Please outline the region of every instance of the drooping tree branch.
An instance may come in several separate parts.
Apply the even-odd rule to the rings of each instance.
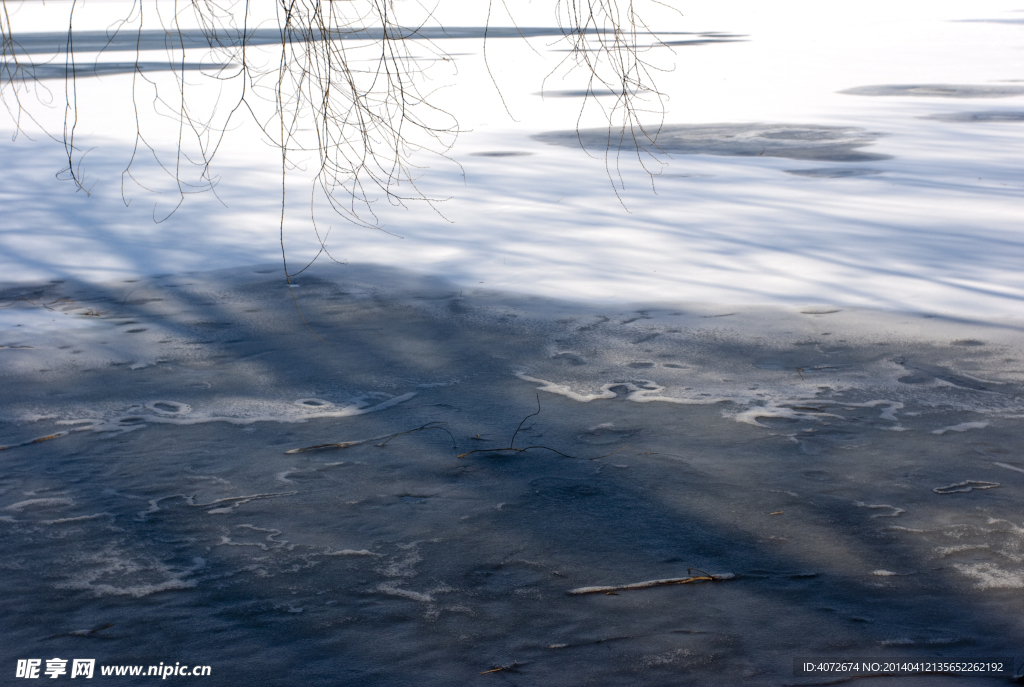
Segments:
[[[0,0],[0,98],[20,132],[25,119],[35,121],[28,99],[51,107],[56,99],[46,80],[64,77],[62,140],[67,158],[66,176],[78,190],[90,191],[81,161],[89,151],[80,145],[80,77],[130,72],[135,137],[121,177],[122,198],[130,204],[129,183],[148,191],[169,183],[176,200],[153,220],[164,221],[193,193],[218,192],[213,163],[227,136],[245,115],[259,127],[263,141],[279,149],[281,177],[280,229],[283,257],[289,178],[303,159],[313,157],[309,190],[310,217],[323,254],[330,255],[316,212],[319,201],[355,225],[380,228],[373,206],[379,199],[398,206],[417,200],[434,207],[434,200],[420,187],[414,157],[424,152],[447,157],[460,128],[454,115],[433,105],[423,50],[446,62],[450,58],[430,39],[425,22],[435,21],[432,10],[418,23],[404,22],[391,0],[276,0],[274,14],[260,17],[249,0],[133,0],[121,19],[103,32],[78,31],[75,24],[78,0],[71,3],[65,40],[46,42],[44,34],[17,34],[10,10],[25,0]],[[663,112],[663,97],[654,87],[653,66],[644,58],[642,35],[651,33],[630,0],[553,0],[558,32],[567,54],[558,66],[583,70],[588,79],[588,94],[607,89],[616,94],[614,105],[603,109],[609,123],[607,170],[618,173],[618,145],[630,138],[642,164],[656,134],[645,125],[650,111]],[[76,58],[77,53],[134,53],[134,62],[113,64]],[[165,53],[165,63],[142,59],[156,49]],[[146,157],[155,165],[156,179],[141,166]]]

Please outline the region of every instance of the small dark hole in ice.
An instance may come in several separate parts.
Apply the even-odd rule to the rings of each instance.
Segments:
[[[122,425],[136,425],[145,423],[145,418],[134,416],[132,417],[124,417],[119,419],[118,423]]]
[[[308,406],[318,407],[326,405],[326,403],[318,400],[308,399],[310,400],[303,400],[301,403]]]
[[[928,383],[934,380],[934,377],[930,375],[914,374],[899,377],[897,381],[901,383],[911,385]]]
[[[140,333],[148,330],[145,328],[135,328],[133,329],[127,330],[127,333]]]
[[[628,364],[628,367],[636,369],[644,369],[653,367],[655,363],[649,362],[634,362]]]
[[[984,342],[979,340],[973,339],[959,339],[951,342],[951,345],[958,346],[972,347],[979,346],[983,346],[986,344]]]
[[[759,417],[758,421],[762,424],[769,427],[787,427],[801,422],[801,419],[797,418],[781,417]]]
[[[680,369],[685,369],[686,366],[684,365],[672,363],[666,363],[662,365],[667,368]]]

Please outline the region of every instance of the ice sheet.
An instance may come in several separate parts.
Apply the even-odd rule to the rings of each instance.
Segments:
[[[1024,405],[1020,151],[1020,24],[1010,3],[861,3],[855,13],[808,1],[769,5],[726,0],[655,18],[680,33],[644,54],[668,70],[660,83],[669,97],[661,148],[641,160],[605,156],[595,129],[613,97],[598,88],[580,117],[587,85],[576,74],[534,79],[565,56],[547,6],[523,5],[520,27],[490,31],[488,49],[497,92],[481,60],[485,3],[446,3],[436,9],[449,34],[423,29],[450,60],[423,51],[439,106],[452,109],[464,131],[448,162],[420,157],[421,184],[441,214],[377,205],[384,232],[349,227],[319,214],[338,264],[319,263],[285,286],[280,258],[279,157],[250,122],[232,130],[215,165],[218,196],[199,194],[157,225],[177,202],[177,183],[143,155],[133,171],[156,195],[120,179],[133,147],[129,42],[95,53],[124,4],[96,2],[79,11],[77,143],[90,197],[58,182],[66,151],[37,132],[0,146],[0,390],[0,587],[5,628],[0,664],[35,656],[94,656],[102,664],[181,662],[212,665],[215,684],[462,685],[791,685],[793,656],[1012,656],[1023,640],[1017,609],[1024,578],[1021,435]],[[295,159],[283,239],[291,263],[300,266],[322,247],[309,229],[307,161]],[[49,35],[21,36],[55,95],[64,57],[46,14],[69,4],[25,3],[15,18]],[[158,34],[145,34],[139,64],[151,82],[176,87]],[[270,56],[281,36],[261,28],[252,53]],[[177,131],[150,139],[162,155],[172,152]],[[183,55],[185,66],[218,64],[196,49]],[[563,133],[579,121],[591,155]],[[63,107],[39,115],[59,135]],[[928,684],[962,684],[936,675]]]
[[[5,553],[0,584],[10,625],[4,655],[71,654],[86,640],[100,663],[167,660],[167,635],[175,636],[173,659],[210,665],[231,683],[480,684],[502,665],[532,684],[789,684],[793,655],[950,656],[1011,653],[1020,640],[1013,597],[1024,584],[1024,523],[1020,522],[1022,388],[1020,325],[853,309],[733,307],[702,303],[588,304],[457,286],[443,280],[373,265],[316,266],[299,278],[299,307],[320,340],[306,328],[274,272],[259,266],[131,282],[35,284],[36,303],[55,303],[57,324],[24,335],[31,348],[2,350],[4,469],[0,479],[0,533]],[[243,658],[272,651],[273,668]],[[255,407],[262,422],[241,421]],[[131,365],[146,350],[154,362]]]

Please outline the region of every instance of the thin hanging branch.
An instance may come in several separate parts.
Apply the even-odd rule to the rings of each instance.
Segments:
[[[310,216],[324,255],[331,255],[318,227],[317,202],[356,226],[383,229],[372,206],[382,200],[397,206],[421,201],[440,214],[438,202],[419,186],[418,156],[427,153],[446,158],[460,130],[455,115],[434,105],[426,71],[431,57],[450,64],[451,58],[426,36],[424,21],[435,21],[433,11],[407,26],[391,0],[276,0],[274,17],[259,20],[251,0],[133,0],[121,19],[100,36],[76,30],[77,0],[70,4],[66,40],[53,47],[56,55],[37,63],[32,57],[45,51],[20,44],[10,11],[20,0],[0,0],[0,98],[20,132],[25,121],[34,121],[28,96],[46,106],[55,99],[38,71],[62,56],[64,83],[62,140],[68,163],[63,175],[80,191],[90,191],[83,161],[89,150],[81,146],[85,77],[91,67],[78,61],[77,52],[134,51],[130,96],[134,119],[134,141],[122,172],[121,187],[124,203],[131,204],[130,185],[160,194],[166,209],[153,208],[154,222],[166,221],[193,193],[216,193],[219,181],[212,166],[229,133],[241,124],[243,116],[256,123],[264,141],[280,150],[281,206],[279,229],[286,280],[290,281],[286,242],[290,179],[302,159],[312,156],[314,163],[309,169]],[[654,66],[643,57],[642,35],[652,33],[629,0],[554,0],[553,9],[568,53],[559,66],[582,69],[589,75],[588,92],[601,88],[616,92],[615,105],[604,111],[610,123],[606,169],[619,175],[616,193],[623,187],[615,144],[631,138],[644,166],[657,131],[641,123],[651,112],[663,112],[663,96],[653,85]],[[142,53],[163,49],[167,65],[142,60]],[[99,61],[90,70],[98,75]]]

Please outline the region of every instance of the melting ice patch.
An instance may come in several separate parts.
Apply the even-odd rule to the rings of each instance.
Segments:
[[[4,510],[16,512],[20,512],[28,508],[52,508],[57,507],[70,506],[74,504],[73,499],[65,497],[49,497],[45,498],[39,498],[24,500],[7,506]]]
[[[967,493],[976,490],[985,490],[1000,487],[999,483],[974,480],[967,480],[942,487],[937,487],[932,490],[935,494]]]
[[[978,589],[1013,589],[1024,588],[1024,571],[1010,571],[1000,568],[992,563],[977,563],[975,564],[957,564],[953,566],[959,573],[976,580]]]
[[[587,402],[604,399],[615,399],[618,395],[614,389],[620,388],[627,392],[625,399],[636,402],[652,402],[657,401],[681,404],[711,404],[732,399],[726,398],[680,398],[661,395],[665,387],[649,380],[618,381],[602,384],[598,391],[590,393],[573,390],[571,386],[532,377],[522,373],[517,373],[517,377],[525,381],[542,385],[536,389],[563,396],[579,402]]]
[[[875,510],[888,510],[888,512],[879,512],[871,515],[872,518],[887,517],[896,517],[905,512],[905,509],[886,504],[869,504],[859,501],[854,504],[859,507]]]
[[[973,422],[966,422],[937,429],[932,431],[932,434],[941,435],[950,432],[963,432],[974,429],[982,429],[988,427],[990,423],[987,421],[975,421]]]
[[[977,589],[1012,589],[1024,587],[1024,527],[1005,519],[986,517],[983,523],[957,523],[926,529],[911,529],[895,527],[889,529],[921,537],[933,544],[932,552],[937,558],[957,572],[973,581]]]
[[[799,420],[818,420],[823,417],[841,418],[835,414],[815,411],[807,412],[796,408],[769,403],[764,405],[756,405],[746,410],[735,413],[733,416],[736,421],[760,427],[768,427],[758,420],[773,418]]]
[[[222,535],[218,545],[223,546],[246,546],[257,547],[264,551],[268,551],[275,548],[284,548],[290,550],[296,548],[286,540],[280,540],[276,538],[282,536],[282,531],[277,529],[257,527],[251,524],[235,525],[235,529],[246,530],[264,535],[261,541],[250,542],[246,541],[236,541],[230,536],[226,535]]]
[[[187,404],[171,401],[158,400],[151,402],[145,404],[145,408],[162,416],[172,417],[183,416],[191,412],[191,407]]]
[[[198,584],[194,574],[206,566],[206,560],[200,557],[193,558],[190,566],[174,566],[149,557],[132,557],[112,547],[107,547],[104,551],[77,556],[73,567],[79,571],[65,582],[57,584],[57,588],[87,591],[96,596],[131,596],[137,598],[160,592],[192,588]]]
[[[140,412],[132,414],[111,414],[106,417],[57,420],[57,425],[74,425],[73,431],[116,432],[121,433],[140,429],[150,424],[192,425],[215,422],[223,422],[238,425],[248,425],[259,422],[302,423],[311,419],[352,417],[383,410],[407,401],[415,396],[416,392],[409,392],[372,405],[367,404],[365,400],[348,405],[339,405],[318,399],[302,399],[292,402],[250,398],[221,399],[215,404],[209,404],[204,408],[176,401],[160,400],[129,407]],[[16,445],[27,445],[67,434],[63,432]],[[384,394],[371,394],[378,397]]]
[[[429,603],[435,599],[428,593],[421,593],[399,587],[395,582],[385,582],[378,585],[373,590],[388,595],[409,599],[415,601]]]
[[[539,385],[536,389],[567,397],[580,403],[618,398],[617,389],[625,392],[625,400],[642,403],[651,402],[664,402],[689,405],[710,405],[727,402],[746,408],[738,411],[723,411],[724,415],[731,417],[738,422],[766,428],[759,420],[772,418],[819,422],[826,418],[848,419],[841,414],[825,412],[824,407],[881,409],[878,419],[895,424],[881,428],[898,431],[905,431],[895,413],[904,407],[904,403],[886,399],[879,399],[856,403],[801,397],[769,400],[749,394],[737,393],[733,395],[710,395],[703,392],[684,393],[687,389],[672,388],[672,396],[664,394],[668,388],[650,380],[615,381],[603,384],[595,391],[576,390],[570,384],[548,381],[519,372],[517,378]]]
[[[223,498],[206,503],[196,503],[197,495],[175,494],[168,495],[149,500],[147,509],[138,513],[136,519],[145,520],[150,515],[162,511],[161,502],[173,499],[183,499],[187,506],[199,508],[211,508],[205,512],[209,514],[221,514],[228,513],[252,501],[295,495],[296,491],[288,492],[265,493]]]

